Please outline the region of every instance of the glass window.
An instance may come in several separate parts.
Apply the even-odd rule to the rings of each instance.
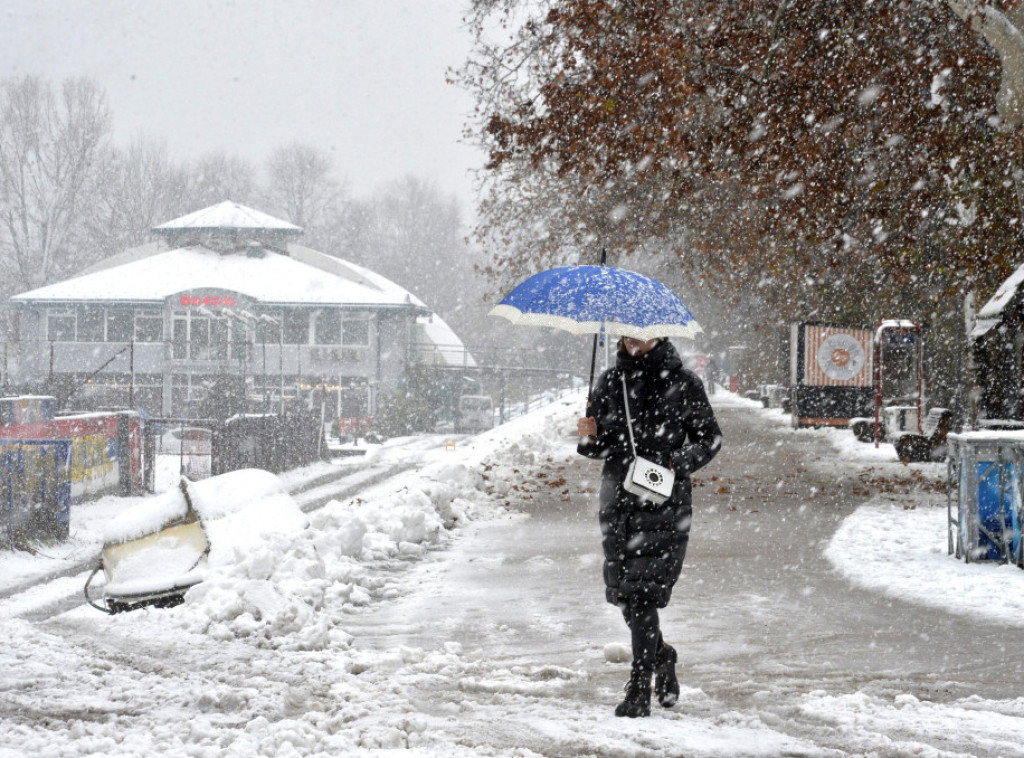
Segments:
[[[288,312],[284,314],[284,342],[287,344],[308,344],[309,340],[309,314],[302,312]]]
[[[171,410],[172,414],[180,416],[187,416],[192,409],[192,402],[188,375],[180,374],[172,375],[172,406]],[[175,333],[177,333],[177,319],[176,323]]]
[[[129,342],[133,336],[133,312],[129,309],[120,308],[107,310],[106,315],[106,340],[110,342]]]
[[[202,318],[198,318],[193,315],[190,319],[189,329],[190,347],[190,357],[194,359],[208,359],[212,357],[210,347],[211,342],[210,325],[209,319]]]
[[[213,360],[223,360],[227,358],[228,354],[229,329],[230,327],[228,322],[222,319],[209,320],[209,345],[206,351],[202,354],[195,354],[194,357],[203,358]],[[193,317],[193,325],[198,320],[194,315]]]
[[[76,322],[75,312],[66,308],[65,310],[52,310],[47,313],[47,337],[49,341],[66,342],[71,342],[75,340]]]
[[[232,359],[244,359],[248,357],[247,347],[248,345],[248,331],[246,323],[232,322],[230,328],[230,335],[231,347],[230,354]]]
[[[314,344],[323,345],[336,345],[340,343],[341,337],[341,320],[339,310],[325,310],[317,313],[314,326]]]
[[[77,342],[104,342],[104,328],[105,316],[103,308],[87,307],[77,308]]]
[[[187,350],[188,346],[188,323],[187,316],[175,314],[173,322],[172,357],[178,360],[186,359],[188,356]]]
[[[365,319],[346,319],[343,323],[343,328],[342,343],[347,346],[369,346],[369,320]]]
[[[272,323],[261,319],[256,331],[256,340],[270,344],[277,344],[281,338],[280,326],[279,323]],[[278,322],[281,317],[277,317]]]
[[[163,315],[158,311],[145,310],[136,312],[135,319],[134,330],[135,340],[138,342],[160,342],[163,338]]]

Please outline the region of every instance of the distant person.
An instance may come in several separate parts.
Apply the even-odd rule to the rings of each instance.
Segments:
[[[707,381],[707,392],[711,395],[715,394],[715,384],[718,380],[718,367],[714,357],[709,357],[705,372]]]
[[[666,708],[676,703],[680,690],[675,670],[677,651],[662,639],[658,609],[666,607],[684,562],[692,516],[690,474],[708,463],[720,450],[722,435],[700,379],[684,367],[672,344],[666,339],[639,340],[623,337],[619,343],[616,365],[605,372],[595,384],[587,417],[578,420],[579,454],[604,461],[599,499],[607,601],[619,607],[631,632],[633,662],[624,700],[615,709],[616,716],[636,717],[649,716],[652,678],[659,703]],[[637,455],[674,471],[675,479],[670,498],[659,505],[631,494],[622,486],[633,457],[624,399],[623,377],[628,391],[630,417]]]

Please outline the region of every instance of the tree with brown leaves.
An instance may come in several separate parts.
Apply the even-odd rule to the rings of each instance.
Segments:
[[[1017,262],[1023,219],[1018,198],[1021,136],[1001,122],[997,109],[1001,58],[970,25],[940,0],[550,0],[544,4],[479,0],[475,5],[476,52],[462,71],[462,82],[477,95],[476,135],[490,156],[480,232],[485,238],[500,234],[509,246],[494,262],[514,278],[528,270],[574,259],[592,261],[599,246],[634,252],[641,267],[653,256],[670,259],[680,286],[717,295],[743,326],[779,326],[794,318],[873,323],[887,317],[915,318],[935,326],[955,322],[962,294],[976,287],[991,289]]]

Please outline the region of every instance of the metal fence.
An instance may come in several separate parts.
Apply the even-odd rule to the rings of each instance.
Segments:
[[[507,403],[502,407],[495,409],[496,417],[499,424],[516,417],[524,415],[550,404],[575,391],[573,387],[559,387],[533,395],[525,401],[516,403]],[[586,409],[581,407],[581,416]]]
[[[157,459],[172,460],[178,472],[196,481],[213,475],[213,435],[221,422],[209,419],[163,418],[146,418],[143,431],[143,462],[145,489],[150,492],[156,491]]]
[[[326,453],[320,415],[302,411],[293,411],[283,414],[240,415],[223,422],[209,419],[151,418],[146,420],[143,436],[145,488],[151,492],[156,491],[157,459],[172,460],[178,472],[194,481],[243,468],[260,468],[276,473],[314,462]]]
[[[283,414],[237,416],[230,419],[215,431],[213,439],[213,474],[245,468],[258,468],[277,473],[314,462],[326,454],[323,433],[323,423],[320,415],[303,411]]]

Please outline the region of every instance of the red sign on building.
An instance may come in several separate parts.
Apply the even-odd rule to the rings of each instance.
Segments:
[[[191,295],[185,294],[181,296],[181,306],[188,306],[227,307],[233,307],[237,305],[234,297],[230,295]]]

